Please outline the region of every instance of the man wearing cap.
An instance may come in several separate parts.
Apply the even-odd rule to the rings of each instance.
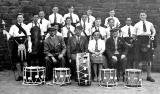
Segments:
[[[49,36],[44,42],[44,52],[46,56],[45,58],[46,62],[46,74],[47,80],[51,80],[53,73],[53,67],[65,67],[65,61],[64,57],[66,50],[66,46],[62,37],[57,35],[57,29],[54,27],[52,27],[48,29],[49,35]]]
[[[75,36],[70,37],[68,41],[67,52],[69,60],[70,60],[71,66],[72,79],[76,79],[77,78],[76,71],[76,54],[79,53],[87,52],[88,46],[88,42],[86,37],[82,36],[81,35],[82,29],[84,29],[80,26],[77,26],[75,32]]]
[[[113,68],[117,69],[118,74],[117,75],[119,80],[120,75],[121,76],[123,76],[123,81],[124,79],[124,75],[126,64],[127,57],[126,59],[127,52],[127,48],[124,41],[121,37],[117,36],[119,35],[119,29],[115,28],[116,29],[112,29],[111,32],[111,37],[106,41],[105,45],[107,58],[109,59],[108,66],[109,64],[109,68]],[[122,74],[122,75],[120,74],[121,72]]]

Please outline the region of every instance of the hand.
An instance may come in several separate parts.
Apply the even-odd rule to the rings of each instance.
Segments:
[[[63,56],[63,54],[60,54],[58,57],[60,60]]]
[[[95,55],[98,56],[101,54],[99,52],[95,52]]]
[[[28,48],[28,52],[31,53],[32,51],[32,49],[30,48]]]
[[[112,58],[114,61],[118,61],[117,57],[116,56],[112,56]]]
[[[71,59],[69,59],[69,63],[71,63]]]
[[[154,36],[151,36],[150,39],[153,40],[154,40]]]
[[[52,56],[51,59],[52,59],[54,63],[58,61]]]
[[[121,59],[124,59],[126,56],[127,55],[121,55]]]

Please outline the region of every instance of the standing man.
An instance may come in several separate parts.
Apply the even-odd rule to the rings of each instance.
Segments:
[[[95,17],[93,16],[92,15],[93,12],[91,8],[88,8],[87,13],[87,18],[88,24],[89,22],[92,27],[94,22],[95,21]]]
[[[82,36],[81,37],[81,33],[83,29],[81,26],[77,26],[75,32],[75,36],[70,37],[68,41],[67,52],[69,60],[70,62],[71,60],[71,67],[72,79],[76,79],[77,77],[77,75],[76,70],[77,72],[76,67],[76,57],[77,53],[80,53],[87,52],[88,46],[88,42],[86,37]]]
[[[112,29],[111,32],[111,37],[107,40],[106,41],[105,47],[106,51],[107,58],[109,59],[109,64],[108,62],[109,68],[113,68],[117,69],[117,74],[118,72],[117,76],[119,81],[120,76],[123,76],[123,82],[124,80],[124,75],[126,66],[127,58],[126,59],[127,53],[127,49],[126,45],[124,41],[121,37],[117,36],[119,35],[118,32],[119,34],[119,29],[115,28],[116,29]]]
[[[115,14],[115,10],[110,10],[109,14],[110,16],[111,17],[107,17],[105,20],[105,24],[104,24],[107,28],[109,26],[108,22],[110,22],[107,20],[111,18],[114,19],[114,27],[112,28],[119,27],[120,26],[120,22],[118,18],[114,16]]]
[[[53,75],[53,67],[65,67],[65,61],[64,56],[66,52],[66,46],[62,37],[57,35],[58,30],[57,29],[55,26],[53,27],[52,27],[48,29],[49,35],[49,36],[44,42],[44,49],[46,64],[46,75],[47,79],[46,77],[47,80],[51,80]]]
[[[97,31],[100,32],[101,39],[106,39],[106,36],[107,32],[105,28],[101,26],[101,18],[96,18],[95,22],[94,27],[93,26],[91,31],[93,35],[93,32]]]
[[[153,41],[156,33],[156,31],[153,24],[150,22],[145,19],[147,19],[147,15],[146,12],[142,11],[144,12],[141,12],[139,18],[140,16],[140,20],[139,22],[135,24],[134,29],[135,27],[135,32],[137,36],[138,40],[137,42],[139,43],[137,43],[138,49],[137,47],[138,51],[137,49],[138,56],[138,60],[137,64],[139,62],[143,62],[143,60],[146,64],[147,62],[147,81],[155,82],[155,81],[151,76],[151,67],[152,57],[153,59],[152,55],[153,51],[152,53],[151,46],[147,52],[142,52],[140,49],[141,44],[142,44],[140,40],[140,37],[150,36],[150,40]],[[146,43],[142,43],[145,44],[148,44],[147,40]]]
[[[129,16],[127,19],[126,17],[126,25],[121,28],[121,32],[120,36],[124,39],[125,42],[128,47],[127,62],[129,63],[127,64],[128,66],[126,67],[130,68],[134,68],[134,54],[135,56],[134,49],[136,47],[133,47],[134,43],[133,45],[135,36],[134,27],[130,24],[132,24],[132,20]]]
[[[64,19],[65,21],[67,17],[70,17],[71,18],[71,22],[74,27],[76,27],[79,22],[79,18],[77,14],[74,13],[74,5],[73,7],[72,5],[68,7],[68,11],[70,12],[64,15]]]
[[[31,35],[28,28],[26,24],[23,23],[24,19],[24,15],[22,13],[18,13],[17,16],[17,23],[14,25],[12,25],[9,31],[10,38],[13,39],[14,43],[12,53],[12,59],[15,64],[16,62],[16,66],[18,73],[18,79],[17,77],[16,81],[20,81],[23,80],[22,75],[22,66],[25,67],[27,66],[27,52],[31,52],[32,51],[31,47],[32,43],[31,42],[30,35]]]
[[[62,29],[62,36],[64,39],[66,46],[67,44],[67,42],[70,37],[74,36],[75,32],[75,26],[74,28],[71,24],[71,18],[69,17],[67,17],[65,23],[65,25]]]
[[[47,30],[50,26],[50,22],[46,19],[45,20],[45,15],[44,11],[40,11],[39,13],[39,17],[38,22],[40,24],[41,34],[45,39],[44,35],[45,36],[47,34]]]
[[[57,6],[54,6],[52,10],[54,12],[50,15],[49,16],[49,20],[51,25],[53,25],[57,23],[59,27],[59,32],[61,32],[61,28],[62,28],[64,24],[64,20],[61,14],[58,13],[59,9]]]

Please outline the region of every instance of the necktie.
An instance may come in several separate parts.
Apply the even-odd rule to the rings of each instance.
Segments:
[[[88,15],[88,24],[90,21],[90,19]]]
[[[57,23],[57,17],[55,12],[54,17],[54,23]]]
[[[85,31],[86,28],[86,24],[84,20],[84,26],[83,27]]]
[[[68,29],[67,35],[68,39],[70,36],[70,31],[71,33],[70,28],[68,25],[67,29]]]
[[[96,29],[99,33],[99,27],[96,27]]]
[[[100,51],[98,49],[98,40],[96,40],[95,49],[96,52]]]
[[[23,33],[21,32],[23,31],[19,30],[19,34]],[[22,26],[21,22],[20,24],[19,24],[21,28]]]
[[[42,19],[40,19],[40,24],[42,24]]]
[[[146,28],[145,21],[143,21],[143,31],[146,32],[147,31]]]
[[[131,36],[130,25],[128,28],[128,34],[130,38]]]
[[[70,13],[71,23],[73,23],[72,13]]]

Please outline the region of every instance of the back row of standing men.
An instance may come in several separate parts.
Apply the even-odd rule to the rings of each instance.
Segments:
[[[73,36],[76,32],[75,33],[75,29],[77,26],[81,26],[83,28],[83,32],[81,32],[81,35],[87,37],[88,40],[92,39],[91,35],[96,31],[98,31],[100,34],[102,39],[106,41],[109,37],[110,38],[111,33],[110,31],[114,28],[120,27],[120,20],[119,22],[118,18],[114,17],[115,13],[114,9],[109,12],[110,16],[105,19],[105,23],[103,28],[101,25],[101,18],[96,18],[92,16],[92,10],[90,9],[87,10],[87,13],[84,13],[81,18],[80,20],[78,16],[79,15],[74,14],[74,7],[72,6],[68,7],[69,13],[65,14],[64,17],[60,14],[58,12],[58,7],[56,6],[52,8],[53,13],[50,15],[49,16],[49,21],[44,18],[46,16],[45,15],[44,11],[40,11],[39,14],[40,15],[36,14],[33,16],[33,21],[27,25],[26,26],[23,22],[24,18],[23,19],[23,14],[18,14],[17,17],[17,24],[11,26],[8,36],[8,38],[13,37],[19,37],[27,35],[28,37],[28,52],[32,52],[33,48],[32,47],[33,43],[31,43],[31,37],[30,39],[31,31],[32,27],[37,26],[40,28],[40,35],[42,36],[46,36],[43,38],[48,39],[46,38],[50,36],[50,34],[47,34],[47,29],[50,27],[57,25],[57,29],[60,31],[56,33],[58,36],[62,36],[64,39],[66,46],[67,44],[68,37]],[[151,40],[152,38],[153,40],[156,33],[155,29],[152,23],[146,20],[147,16],[148,15],[144,12],[141,12],[140,14],[140,18],[141,20],[137,23],[136,23],[134,27],[131,25],[132,21],[131,17],[126,19],[126,24],[125,26],[121,28],[121,32],[118,33],[118,36],[121,37],[133,37],[136,35],[147,35],[151,36]],[[151,64],[148,64],[149,67],[148,72],[148,80],[153,81],[155,80],[151,78],[150,72]],[[19,63],[16,65],[18,70],[20,71],[21,70],[20,65]],[[23,53],[23,49],[12,49],[15,50],[22,51],[21,54],[26,55]],[[14,62],[20,62],[17,60],[20,59],[25,59],[23,58],[16,58],[15,56],[16,61]],[[111,58],[115,59],[117,57],[111,56]],[[18,80],[22,79],[19,76]],[[19,75],[23,75],[20,72],[19,73]]]

